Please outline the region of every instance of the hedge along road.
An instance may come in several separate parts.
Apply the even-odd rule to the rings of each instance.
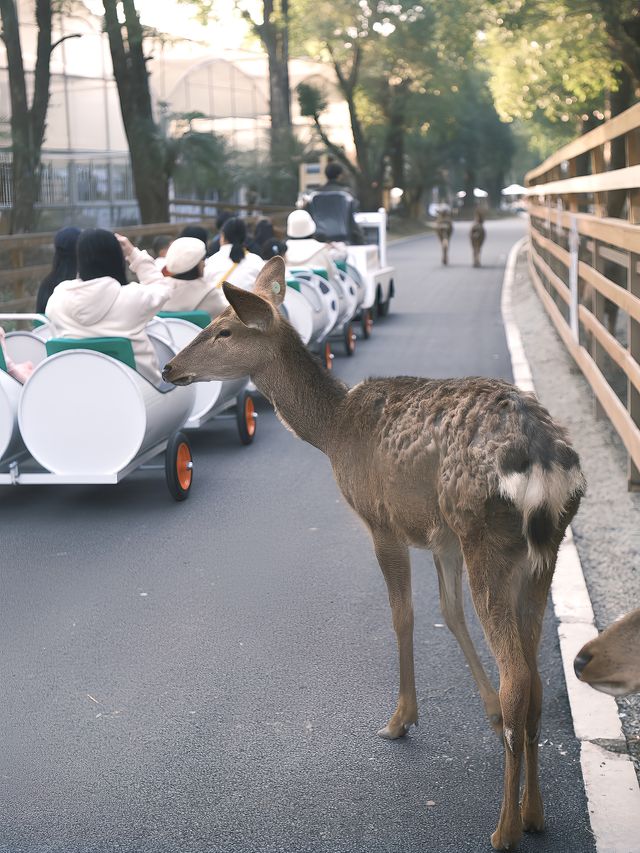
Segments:
[[[341,499],[324,455],[289,434],[263,404],[254,446],[240,447],[231,421],[212,424],[194,437],[195,481],[190,501],[178,506],[170,500],[158,472],[138,473],[116,487],[4,488],[0,494],[4,541],[1,600],[0,851],[128,851],[342,853],[488,851],[502,793],[502,747],[490,729],[463,657],[439,612],[436,573],[427,552],[413,552],[417,672],[421,722],[404,741],[387,742],[375,734],[394,708],[397,686],[396,648],[384,584],[366,531]],[[442,269],[435,237],[411,239],[389,249],[398,291],[391,313],[351,360],[337,356],[335,370],[351,383],[375,374],[512,376],[498,307],[504,264],[510,246],[524,231],[523,221],[489,222],[483,269],[472,269],[467,223],[456,225],[449,268]],[[589,851],[594,850],[552,616],[548,612],[540,656],[545,690],[541,761],[548,830],[543,835],[523,838],[522,851]],[[474,615],[471,632],[491,665]]]

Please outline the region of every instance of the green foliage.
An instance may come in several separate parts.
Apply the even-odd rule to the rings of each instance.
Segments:
[[[233,159],[224,138],[211,133],[192,130],[191,123],[203,116],[198,113],[190,113],[179,116],[180,121],[188,123],[188,129],[181,135],[167,139],[167,172],[173,179],[177,197],[211,198],[213,191],[217,191],[221,198],[228,198],[235,186],[235,179]]]

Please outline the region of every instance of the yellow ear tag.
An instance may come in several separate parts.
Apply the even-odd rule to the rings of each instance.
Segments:
[[[281,288],[280,284],[278,282],[274,282],[272,285],[272,291],[274,294],[278,294],[280,292]]]

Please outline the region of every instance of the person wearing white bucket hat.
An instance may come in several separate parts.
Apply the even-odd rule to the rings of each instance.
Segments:
[[[294,210],[287,219],[287,248],[285,260],[288,267],[320,267],[326,269],[331,281],[336,281],[339,276],[330,253],[329,244],[321,242],[314,238],[316,227],[314,220],[306,210]]]
[[[198,310],[205,311],[214,319],[227,305],[222,292],[204,273],[204,261],[206,253],[206,245],[201,239],[194,237],[180,237],[173,242],[169,248],[165,260],[164,275],[170,277],[174,283],[173,293],[163,307],[165,311],[191,311]]]

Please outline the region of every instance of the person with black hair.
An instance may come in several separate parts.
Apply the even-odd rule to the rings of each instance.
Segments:
[[[154,238],[152,245],[152,250],[155,258],[156,264],[160,269],[163,269],[165,264],[165,257],[170,246],[173,241],[172,237],[168,235],[159,235]]]
[[[266,242],[271,241],[275,238],[274,228],[270,220],[264,217],[258,221],[255,227],[253,238],[247,244],[248,249],[255,254],[260,255],[263,246]]]
[[[40,284],[36,299],[36,312],[41,314],[45,313],[47,303],[55,288],[60,282],[75,278],[77,269],[76,248],[81,229],[71,226],[59,230],[54,236],[54,256],[51,270]]]
[[[346,192],[354,196],[353,189],[344,181],[344,170],[341,164],[331,160],[327,165],[325,169],[325,176],[327,180],[325,184],[316,191],[321,192],[332,192],[339,191]]]
[[[234,214],[228,210],[222,210],[218,215],[216,221],[217,234],[212,239],[208,248],[208,257],[218,252],[220,248],[222,228],[227,220],[233,218]]]
[[[173,292],[163,309],[167,311],[190,311],[201,310],[207,312],[213,319],[228,305],[221,288],[216,288],[211,280],[204,275],[204,264],[206,245],[201,238],[188,236],[179,238],[173,242],[165,258],[166,266],[164,274],[171,277],[174,282]]]
[[[77,246],[77,277],[60,283],[55,289],[47,304],[45,313],[51,322],[56,337],[77,338],[104,337],[125,337],[131,340],[138,372],[154,384],[159,385],[161,381],[160,369],[153,345],[146,334],[145,327],[171,296],[174,285],[173,280],[164,276],[148,253],[135,248],[127,238],[102,229],[87,229],[80,234]],[[125,257],[131,269],[144,283],[136,282],[128,284]]]
[[[205,278],[213,283],[214,287],[220,289],[224,281],[245,289],[252,289],[256,279],[264,264],[262,258],[246,249],[245,242],[247,237],[246,226],[242,219],[234,217],[225,222],[222,228],[220,238],[221,242],[220,250],[205,261]]]
[[[359,206],[358,200],[350,186],[343,181],[344,172],[343,168],[339,163],[332,161],[325,168],[326,183],[315,192],[307,204],[306,209],[311,215],[316,223],[318,235],[321,235],[324,242],[346,242],[356,245],[364,244],[364,237],[355,219],[355,214],[358,210]]]
[[[206,256],[211,254],[208,247],[209,245],[209,232],[203,226],[195,225],[189,225],[184,227],[179,237],[185,237],[200,239],[205,245]]]

